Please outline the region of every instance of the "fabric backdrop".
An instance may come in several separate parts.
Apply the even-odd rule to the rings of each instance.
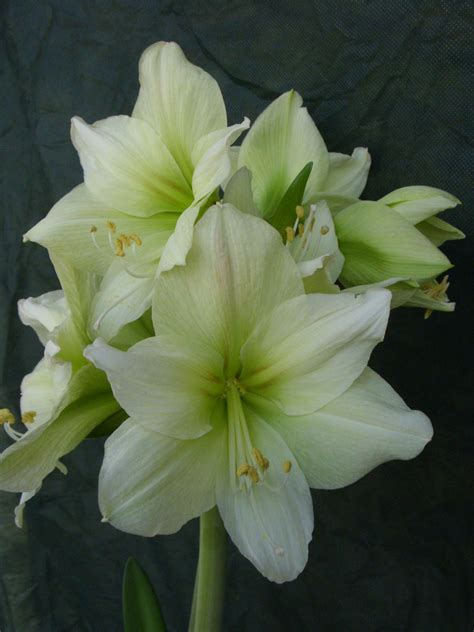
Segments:
[[[1,168],[0,407],[17,407],[20,381],[39,359],[43,351],[33,332],[19,323],[16,300],[58,287],[45,250],[33,244],[22,245],[21,235],[48,212],[53,203],[83,179],[79,161],[69,139],[69,118],[80,114],[87,122],[131,111],[138,89],[137,64],[142,49],[160,39],[178,41],[190,60],[208,70],[220,83],[233,124],[247,115],[253,120],[271,100],[289,88],[298,89],[331,150],[350,153],[354,146],[368,146],[374,161],[365,197],[374,199],[399,186],[422,183],[446,189],[463,200],[463,206],[444,214],[472,238],[474,226],[473,165],[473,4],[459,0],[276,0],[260,2],[113,0],[3,0],[0,4],[1,19],[0,162]],[[471,632],[473,627],[474,553],[472,389],[473,294],[472,239],[444,248],[455,264],[450,293],[459,306],[454,314],[435,314],[425,322],[421,311],[393,311],[386,341],[376,350],[371,363],[412,405],[425,411],[434,422],[434,439],[416,461],[385,464],[355,484],[339,491],[313,493],[316,523],[308,566],[296,581],[280,586],[269,583],[229,543],[225,630],[244,632]],[[3,632],[113,632],[121,630],[121,576],[126,558],[133,554],[149,574],[160,597],[170,631],[186,631],[197,555],[198,521],[189,522],[177,535],[148,539],[125,535],[100,522],[96,499],[97,476],[103,449],[102,440],[89,440],[65,459],[70,475],[52,474],[27,509],[25,527],[19,531],[13,524],[14,495],[0,492],[0,627]],[[1,434],[2,447],[10,442]]]

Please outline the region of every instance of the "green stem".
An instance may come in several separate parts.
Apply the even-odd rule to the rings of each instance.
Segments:
[[[195,582],[193,600],[189,628],[189,632],[220,632],[224,598],[225,582],[226,533],[216,506],[209,511],[203,514],[200,519],[200,537],[199,556]]]

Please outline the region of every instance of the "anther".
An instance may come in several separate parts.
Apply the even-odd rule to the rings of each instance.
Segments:
[[[329,231],[330,230],[328,226],[325,225],[321,227],[320,232],[321,235],[326,235]]]
[[[293,228],[289,226],[285,228],[286,233],[287,241],[291,243],[294,240],[295,236],[295,232]]]
[[[123,245],[128,247],[130,246],[132,242],[131,238],[127,235],[122,233],[118,237],[118,239],[120,239]]]
[[[252,451],[253,456],[258,466],[262,468],[263,470],[267,470],[269,466],[269,462],[258,448],[253,448]]]
[[[136,234],[130,234],[129,237],[130,240],[136,243],[137,246],[141,246],[142,244],[142,239]]]
[[[304,217],[305,211],[303,206],[299,205],[297,205],[295,210],[296,214],[299,219],[303,219]]]
[[[298,227],[298,234],[300,237],[303,236],[304,232],[304,226],[303,224],[299,224]]]
[[[283,472],[287,474],[288,473],[291,471],[292,467],[292,462],[288,460],[287,460],[283,462],[282,466]]]
[[[257,484],[259,482],[260,478],[258,473],[255,467],[251,466],[249,466],[248,475],[251,479],[253,483]]]
[[[21,419],[21,420],[24,424],[28,424],[34,422],[37,412],[35,411],[28,411],[24,413],[23,412]]]
[[[252,466],[246,463],[244,463],[237,468],[236,473],[237,477],[245,476],[245,475],[249,474],[249,471]]]
[[[97,230],[97,226],[93,225],[90,228],[90,232],[91,234],[96,233],[98,229]]]
[[[123,257],[125,256],[124,248],[123,247],[123,243],[121,239],[116,239],[115,242],[115,252],[116,256]]]
[[[15,418],[14,416],[9,409],[5,408],[4,409],[0,409],[0,424],[6,424],[13,425],[15,422]]]
[[[117,232],[116,231],[116,224],[113,222],[108,220],[107,219],[106,224],[107,229],[113,233]]]

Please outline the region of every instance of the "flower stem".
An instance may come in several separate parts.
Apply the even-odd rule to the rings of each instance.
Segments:
[[[220,632],[224,598],[225,582],[226,533],[216,506],[209,511],[203,514],[200,519],[200,537],[199,556],[195,582],[193,600],[189,628],[189,632]]]

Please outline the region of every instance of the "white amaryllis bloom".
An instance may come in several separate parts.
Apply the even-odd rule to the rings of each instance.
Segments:
[[[208,73],[188,62],[179,46],[174,43],[159,42],[146,49],[140,60],[140,91],[132,116],[114,116],[89,125],[76,116],[72,121],[71,135],[84,171],[84,182],[59,201],[45,218],[25,235],[25,239],[38,242],[77,267],[104,276],[102,284],[92,306],[89,327],[93,338],[97,333],[109,340],[127,323],[139,318],[150,305],[154,278],[161,253],[181,214],[186,210],[195,220],[200,208],[233,171],[229,147],[249,125],[249,121],[228,127],[225,106],[218,84]]]
[[[383,338],[389,311],[390,293],[383,289],[371,291],[362,296],[305,294],[300,272],[277,232],[262,220],[225,205],[211,208],[197,224],[186,264],[162,273],[158,279],[152,313],[158,336],[139,343],[123,353],[98,340],[86,350],[85,355],[108,375],[114,394],[130,417],[107,441],[99,483],[99,504],[105,520],[127,532],[148,536],[171,533],[217,504],[226,528],[238,548],[268,578],[280,583],[295,578],[305,565],[313,529],[313,510],[309,487],[333,488],[349,484],[385,460],[414,458],[433,434],[429,420],[422,413],[410,410],[386,382],[366,366],[373,347]]]

